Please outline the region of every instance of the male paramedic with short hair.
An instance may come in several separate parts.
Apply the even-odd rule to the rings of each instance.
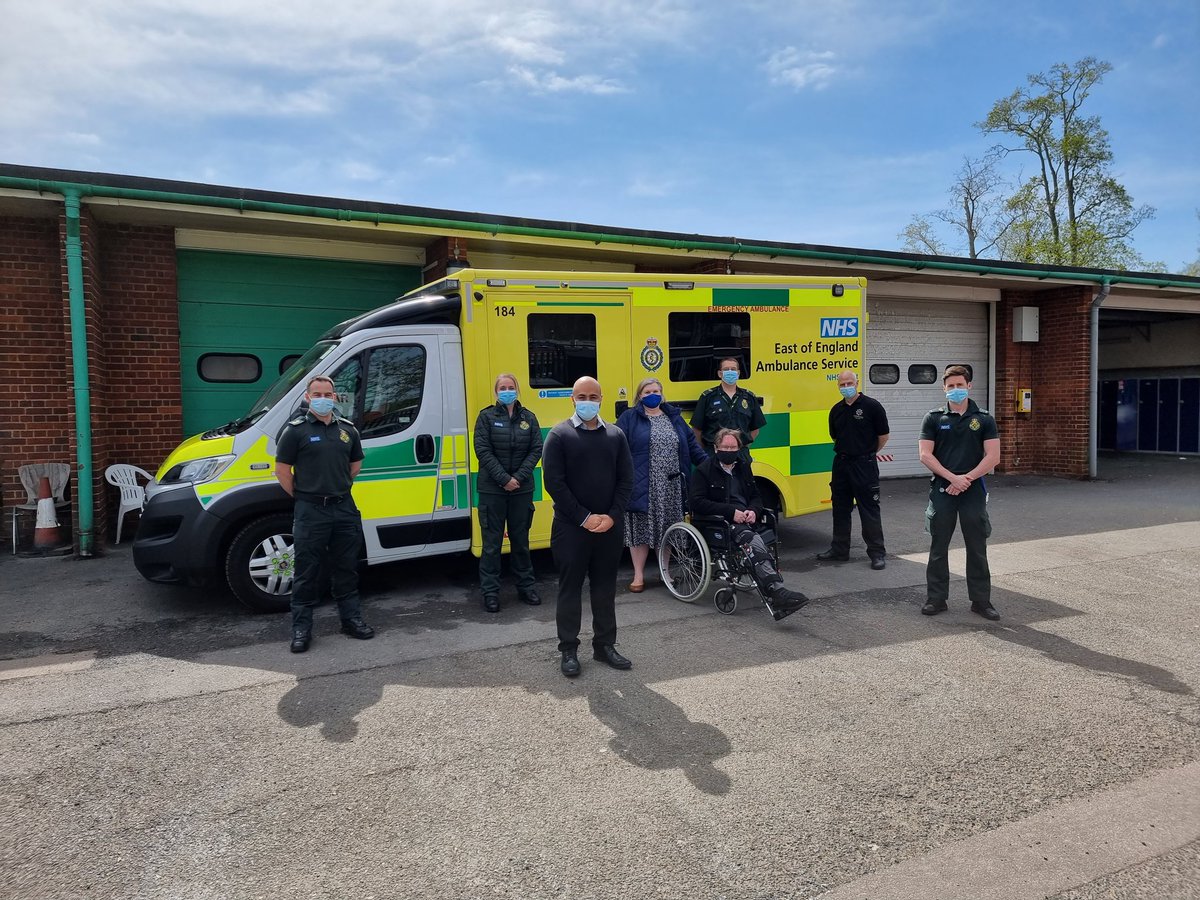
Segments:
[[[295,559],[292,598],[292,630],[291,653],[305,653],[311,641],[313,610],[318,602],[318,577],[323,563],[328,566],[332,577],[332,594],[338,605],[342,632],[358,640],[372,639],[374,632],[363,620],[360,605],[357,568],[362,537],[361,516],[351,495],[352,483],[361,468],[364,456],[359,433],[351,422],[335,414],[337,398],[332,380],[324,376],[313,376],[307,386],[308,411],[291,419],[277,440],[275,475],[286,492],[295,498],[293,535]]]
[[[930,498],[926,513],[926,530],[932,537],[927,566],[927,601],[920,612],[932,616],[946,610],[949,590],[948,546],[958,520],[966,547],[966,580],[972,612],[992,621],[1001,618],[990,601],[991,583],[985,544],[992,530],[987,510],[987,491],[983,476],[993,470],[1000,462],[1000,443],[995,419],[968,397],[971,385],[966,367],[954,365],[947,368],[942,378],[947,404],[928,413],[923,420],[918,444],[921,463],[932,472]]]
[[[725,428],[739,431],[741,438],[741,458],[748,464],[751,460],[748,448],[766,422],[758,399],[753,392],[736,386],[740,376],[740,364],[738,358],[728,357],[720,360],[717,371],[720,382],[702,393],[697,402],[690,424],[706,452],[711,456],[715,453],[715,439],[718,432]]]

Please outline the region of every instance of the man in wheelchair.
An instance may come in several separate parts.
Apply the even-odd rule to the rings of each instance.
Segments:
[[[718,518],[729,524],[735,553],[745,553],[748,572],[764,603],[777,622],[806,605],[810,599],[802,593],[788,589],[776,568],[774,558],[759,530],[767,525],[767,515],[751,471],[750,463],[740,458],[742,442],[739,432],[733,429],[721,429],[714,442],[715,454],[693,471],[690,484],[689,503],[694,525],[700,517]]]

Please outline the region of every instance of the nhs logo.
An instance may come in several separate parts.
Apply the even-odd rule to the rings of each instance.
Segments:
[[[820,336],[824,338],[829,337],[844,337],[849,338],[858,337],[859,333],[858,318],[821,318],[820,323]]]

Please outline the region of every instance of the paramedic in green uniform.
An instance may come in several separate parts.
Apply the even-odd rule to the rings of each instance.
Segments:
[[[510,561],[519,599],[530,606],[542,603],[535,589],[535,576],[529,549],[529,533],[533,517],[534,470],[542,454],[542,437],[537,417],[518,401],[519,387],[514,374],[501,373],[494,383],[495,403],[479,412],[473,432],[474,449],[479,461],[477,483],[478,509],[482,541],[479,572],[484,611],[496,614],[500,609],[501,550],[506,531],[510,542]]]
[[[275,475],[286,492],[295,499],[293,533],[295,569],[292,596],[292,653],[306,652],[311,641],[313,610],[319,601],[318,578],[323,564],[331,573],[332,595],[338,603],[342,632],[361,641],[374,637],[374,630],[363,621],[359,597],[357,568],[362,537],[361,517],[351,494],[352,483],[361,468],[364,456],[358,431],[351,422],[336,415],[336,393],[331,379],[315,375],[307,384],[308,411],[291,419],[277,440]]]
[[[749,390],[737,387],[740,371],[739,360],[730,357],[720,360],[717,372],[720,383],[702,393],[697,402],[690,424],[706,452],[712,457],[715,452],[714,442],[718,432],[725,428],[736,430],[741,434],[741,459],[750,463],[749,446],[766,423],[758,398]]]
[[[990,599],[991,583],[985,544],[992,530],[987,510],[987,492],[983,476],[994,469],[1000,461],[1000,443],[995,419],[968,397],[971,385],[967,368],[961,366],[948,366],[942,380],[948,404],[928,413],[922,423],[919,439],[920,460],[932,474],[926,526],[932,540],[926,571],[927,601],[920,612],[932,616],[946,610],[949,590],[948,547],[958,521],[966,548],[966,579],[971,611],[992,621],[1000,618]]]

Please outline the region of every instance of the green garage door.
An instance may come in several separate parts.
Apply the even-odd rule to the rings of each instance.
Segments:
[[[383,305],[421,283],[419,267],[180,249],[177,253],[183,421],[186,436],[209,429],[245,414],[255,399],[278,377],[284,367],[315,342],[318,336],[330,327],[358,313]]]

